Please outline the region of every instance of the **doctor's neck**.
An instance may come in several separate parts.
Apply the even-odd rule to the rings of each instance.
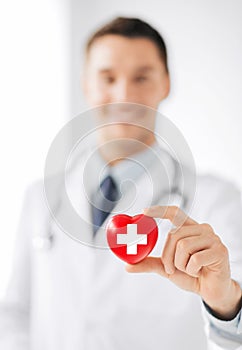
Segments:
[[[105,141],[101,139],[98,140],[98,149],[101,156],[104,160],[109,166],[114,166],[123,160],[127,159],[133,155],[140,152],[144,151],[153,146],[156,141],[154,133],[150,133],[150,135],[146,139],[140,140],[128,138],[122,138]]]

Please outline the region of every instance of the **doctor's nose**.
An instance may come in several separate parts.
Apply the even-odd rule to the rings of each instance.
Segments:
[[[111,101],[113,103],[123,102],[132,103],[138,103],[139,101],[139,95],[137,90],[133,84],[129,81],[125,80],[120,80],[122,81],[117,81],[115,85],[114,85],[110,95]]]

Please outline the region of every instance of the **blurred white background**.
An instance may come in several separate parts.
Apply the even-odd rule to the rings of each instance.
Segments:
[[[80,85],[80,73],[82,65],[81,52],[86,39],[95,29],[107,21],[119,15],[140,17],[154,25],[162,34],[167,44],[172,87],[170,97],[161,105],[161,111],[174,122],[184,135],[193,153],[198,172],[214,173],[233,181],[242,189],[242,163],[241,159],[242,143],[241,137],[242,127],[242,0],[139,0],[134,1],[122,0],[122,2],[90,0],[86,2],[79,0],[21,0],[1,2],[0,10],[1,62],[0,66],[1,86],[1,124],[0,132],[1,172],[1,202],[0,265],[0,297],[4,291],[11,266],[12,244],[18,221],[24,192],[29,183],[43,175],[44,164],[49,145],[61,126],[68,120],[86,109]]]
[[[20,1],[14,0],[0,2],[0,23],[1,61],[0,66],[1,112],[0,145],[1,159],[0,203],[1,217],[0,248],[0,295],[2,295],[7,282],[11,265],[11,259],[14,238],[20,214],[24,191],[29,184],[35,179],[43,176],[43,169],[46,155],[50,144],[54,136],[70,115],[70,78],[69,71],[70,63],[69,59],[70,55],[70,11],[68,0],[24,0]]]

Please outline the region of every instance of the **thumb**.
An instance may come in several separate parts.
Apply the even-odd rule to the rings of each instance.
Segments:
[[[154,272],[164,277],[168,277],[168,275],[165,271],[164,266],[161,260],[161,258],[155,257],[148,257],[146,258],[140,262],[132,265],[131,264],[127,264],[126,267],[125,266],[127,272],[132,273],[145,273]]]

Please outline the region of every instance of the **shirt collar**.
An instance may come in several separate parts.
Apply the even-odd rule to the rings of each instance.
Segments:
[[[158,142],[154,142],[151,146],[146,148],[146,149],[129,156],[129,157],[122,160],[115,165],[111,166],[107,165],[99,153],[97,155],[99,165],[99,169],[101,168],[99,183],[101,183],[105,177],[109,175],[113,177],[114,181],[119,185],[125,180],[135,181],[142,175],[145,169],[148,169],[155,160],[155,155],[159,148]]]

